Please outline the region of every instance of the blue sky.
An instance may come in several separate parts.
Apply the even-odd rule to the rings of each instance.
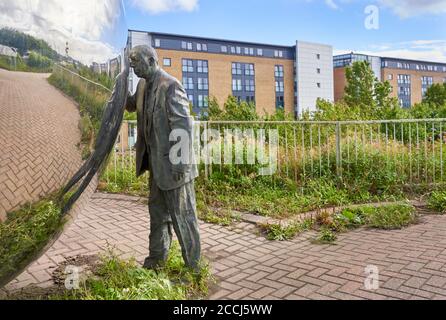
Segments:
[[[134,29],[220,38],[287,45],[291,45],[297,40],[302,40],[332,44],[336,53],[344,51],[354,51],[384,55],[446,62],[446,0],[273,0],[228,0],[224,1],[212,0],[125,0],[128,27]],[[378,29],[367,29],[364,24],[368,15],[364,12],[366,7],[371,5],[376,7],[379,17]]]

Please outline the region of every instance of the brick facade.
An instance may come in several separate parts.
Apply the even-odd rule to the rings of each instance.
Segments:
[[[209,69],[209,94],[210,98],[215,97],[221,106],[232,93],[232,62],[249,63],[254,64],[255,72],[255,94],[256,106],[260,115],[266,113],[271,114],[275,112],[275,89],[274,66],[280,64],[284,66],[284,87],[285,109],[287,113],[294,113],[294,65],[293,60],[283,59],[275,59],[260,57],[245,56],[216,54],[200,52],[176,51],[174,50],[156,49],[161,63],[164,58],[171,58],[171,67],[162,66],[164,70],[181,81],[182,77],[182,59],[208,60]]]

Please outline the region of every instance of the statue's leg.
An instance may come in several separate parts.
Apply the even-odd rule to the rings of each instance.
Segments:
[[[167,260],[168,252],[170,248],[172,239],[172,232],[171,228],[172,222],[169,212],[164,200],[162,191],[160,190],[154,181],[151,181],[150,186],[149,204],[150,222],[149,251],[150,253],[144,264],[146,268],[152,268],[161,264]]]
[[[183,258],[187,266],[193,269],[197,269],[200,259],[201,250],[199,230],[196,207],[194,183],[193,181],[181,187],[170,191],[164,191],[167,206],[171,215],[174,229],[181,245]]]

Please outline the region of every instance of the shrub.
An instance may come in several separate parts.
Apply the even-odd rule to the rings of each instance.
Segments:
[[[446,191],[435,191],[433,192],[432,192],[428,199],[428,207],[442,214],[446,213]]]

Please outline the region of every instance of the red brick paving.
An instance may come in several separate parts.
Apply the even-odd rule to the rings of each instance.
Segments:
[[[80,139],[80,133],[78,128],[79,114],[77,107],[69,100],[47,82],[48,75],[16,72],[10,72],[0,68],[0,199],[0,221],[5,219],[6,213],[17,209],[27,202],[32,202],[60,188],[80,166],[81,161],[80,152],[76,146]]]
[[[310,232],[299,236],[292,241],[272,242],[259,235],[256,226],[244,223],[227,228],[201,222],[202,243],[205,254],[211,262],[213,272],[218,280],[218,288],[210,294],[209,299],[446,299],[446,216],[425,215],[419,224],[398,231],[390,231],[359,229],[340,235],[335,245],[317,245],[308,241],[314,234]],[[123,252],[125,257],[135,256],[140,263],[147,254],[149,220],[146,206],[129,199],[96,193],[86,207],[68,227],[50,250],[5,288],[9,290],[18,289],[33,283],[43,286],[50,284],[51,267],[71,256],[96,253],[105,249],[108,244]],[[380,273],[379,290],[367,290],[364,286],[366,265],[377,265]]]

